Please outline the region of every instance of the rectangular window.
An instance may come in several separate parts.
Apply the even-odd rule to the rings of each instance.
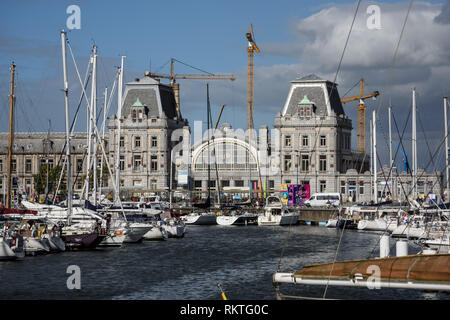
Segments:
[[[214,183],[217,181],[213,180],[210,180],[209,182],[209,186],[210,188],[214,188],[216,184]]]
[[[155,179],[151,180],[150,185],[151,190],[156,190],[157,188],[157,180],[153,180]]]
[[[359,194],[362,195],[364,194],[364,182],[360,181],[359,184]]]
[[[25,172],[27,173],[31,173],[32,171],[32,160],[30,159],[26,159],[25,162]]]
[[[141,164],[141,155],[134,155],[133,160],[133,170],[140,170]]]
[[[299,108],[299,117],[302,118],[304,117],[304,108],[305,107],[301,106]]]
[[[301,157],[301,171],[304,172],[308,172],[309,170],[309,155],[307,154],[302,154]]]
[[[304,180],[300,181],[301,184],[304,185],[309,185],[309,180]]]
[[[290,171],[292,166],[292,164],[291,155],[285,155],[284,158],[284,171]]]
[[[124,147],[124,138],[122,135],[120,138],[119,145],[120,147]]]
[[[132,121],[135,122],[136,122],[137,117],[137,113],[136,109],[132,109]]]
[[[228,180],[222,180],[221,182],[221,186],[224,187],[229,187],[230,185],[230,181]]]
[[[82,181],[77,181],[76,185],[76,189],[78,190],[82,189],[83,183]]]
[[[11,162],[11,168],[12,172],[16,172],[17,170],[17,166],[16,159],[12,159]]]
[[[274,185],[275,181],[273,180],[269,180],[269,189],[274,189],[275,183]]]
[[[54,165],[54,163],[53,159],[49,159],[48,162],[48,164],[49,170],[53,169]]]
[[[119,161],[119,170],[123,171],[125,168],[125,159],[123,155],[121,155]]]
[[[242,180],[235,180],[234,183],[235,187],[243,187],[244,185],[244,181]]]
[[[291,147],[291,137],[292,136],[289,135],[285,136],[285,147]]]
[[[291,180],[285,180],[285,184],[291,184]]]
[[[151,171],[157,171],[158,169],[158,163],[157,156],[153,155],[152,157],[151,155]]]
[[[310,118],[312,113],[311,111],[311,107],[305,107],[305,116],[306,118]]]
[[[136,148],[140,148],[141,144],[141,139],[138,135],[136,138],[135,136],[135,142],[134,147]]]
[[[151,147],[157,147],[158,145],[157,138],[156,136],[152,136],[151,139]]]
[[[345,181],[341,181],[340,184],[340,193],[344,195],[346,194],[346,185]]]
[[[0,159],[0,172],[4,171],[3,170],[3,159]]]
[[[309,137],[307,135],[303,135],[302,138],[302,146],[307,147],[309,144]]]
[[[325,135],[321,135],[320,138],[320,146],[323,147],[327,145],[326,137]]]
[[[326,181],[324,180],[320,180],[320,191],[321,193],[326,192]]]
[[[80,158],[76,160],[76,172],[78,173],[82,172],[83,160],[84,159],[80,159]]]
[[[326,172],[327,170],[327,162],[326,155],[320,155],[319,158],[319,171],[322,172]]]
[[[138,111],[138,121],[141,122],[142,122],[143,118],[143,111],[144,110],[140,109]]]
[[[200,180],[194,180],[194,188],[202,188],[202,181]]]

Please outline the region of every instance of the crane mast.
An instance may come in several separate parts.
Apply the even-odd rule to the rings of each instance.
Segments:
[[[260,52],[260,50],[254,41],[254,38],[252,25],[250,25],[250,32],[245,34],[248,41],[248,72],[247,95],[247,129],[253,129],[254,126],[253,121],[253,116],[254,102],[253,98],[254,94],[254,56],[255,52]]]
[[[340,99],[343,104],[350,102],[359,100],[358,111],[358,152],[365,153],[365,112],[366,110],[364,100],[370,98],[376,98],[379,94],[378,90],[372,93],[364,96],[364,79],[360,79],[360,91],[359,95],[354,96]]]

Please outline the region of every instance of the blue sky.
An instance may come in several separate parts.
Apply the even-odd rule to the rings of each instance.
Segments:
[[[147,70],[169,73],[168,60],[172,57],[209,72],[234,74],[238,79],[234,82],[223,80],[209,81],[214,119],[222,103],[228,104],[222,120],[240,128],[246,127],[246,102],[247,43],[245,36],[251,22],[254,27],[255,39],[262,52],[255,57],[255,127],[273,124],[273,116],[282,108],[290,86],[289,81],[312,72],[332,81],[343,45],[341,38],[347,34],[357,1],[187,1],[13,1],[7,0],[0,3],[0,131],[7,131],[9,80],[8,69],[12,61],[16,62],[18,71],[16,126],[17,131],[47,131],[47,118],[52,120],[52,130],[64,131],[64,114],[60,44],[60,29],[66,29],[67,7],[75,3],[81,10],[81,29],[67,32],[80,69],[84,74],[93,43],[97,44],[99,54],[98,95],[100,102],[104,86],[111,87],[121,55],[126,55],[125,68],[125,82],[141,76]],[[410,100],[410,90],[414,85],[418,91],[424,125],[431,131],[426,134],[435,147],[440,139],[443,124],[431,125],[435,121],[442,122],[442,95],[449,95],[448,74],[450,64],[448,32],[450,14],[448,1],[415,1],[400,50],[398,61],[386,99],[398,107],[398,118],[405,122]],[[408,4],[406,1],[362,1],[354,29],[338,80],[341,96],[363,76],[367,82],[366,91],[382,90],[394,48]],[[205,81],[191,80],[180,80],[182,114],[192,123],[196,120],[205,120]],[[366,9],[371,3],[381,6],[383,29],[377,33],[365,29]],[[70,106],[73,113],[80,94],[80,90],[69,55]],[[354,122],[353,145],[356,146],[356,106],[345,109]],[[180,64],[176,64],[175,73],[199,73]],[[86,126],[82,116],[75,127],[81,132]],[[441,18],[438,24],[435,18],[438,14]],[[385,122],[380,131],[388,127]]]

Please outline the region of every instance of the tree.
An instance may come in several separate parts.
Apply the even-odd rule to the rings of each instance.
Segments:
[[[47,164],[41,165],[39,174],[34,175],[34,188],[37,194],[43,194],[46,192],[47,176]],[[59,180],[62,169],[62,166],[55,166],[49,170],[48,181],[49,193],[54,194],[58,185]],[[67,190],[65,181],[66,179],[66,174],[64,171],[59,191],[59,193],[66,194]]]

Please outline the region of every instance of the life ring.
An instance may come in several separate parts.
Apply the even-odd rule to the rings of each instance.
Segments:
[[[119,236],[123,235],[123,231],[119,231],[121,232],[115,232],[115,236]]]

